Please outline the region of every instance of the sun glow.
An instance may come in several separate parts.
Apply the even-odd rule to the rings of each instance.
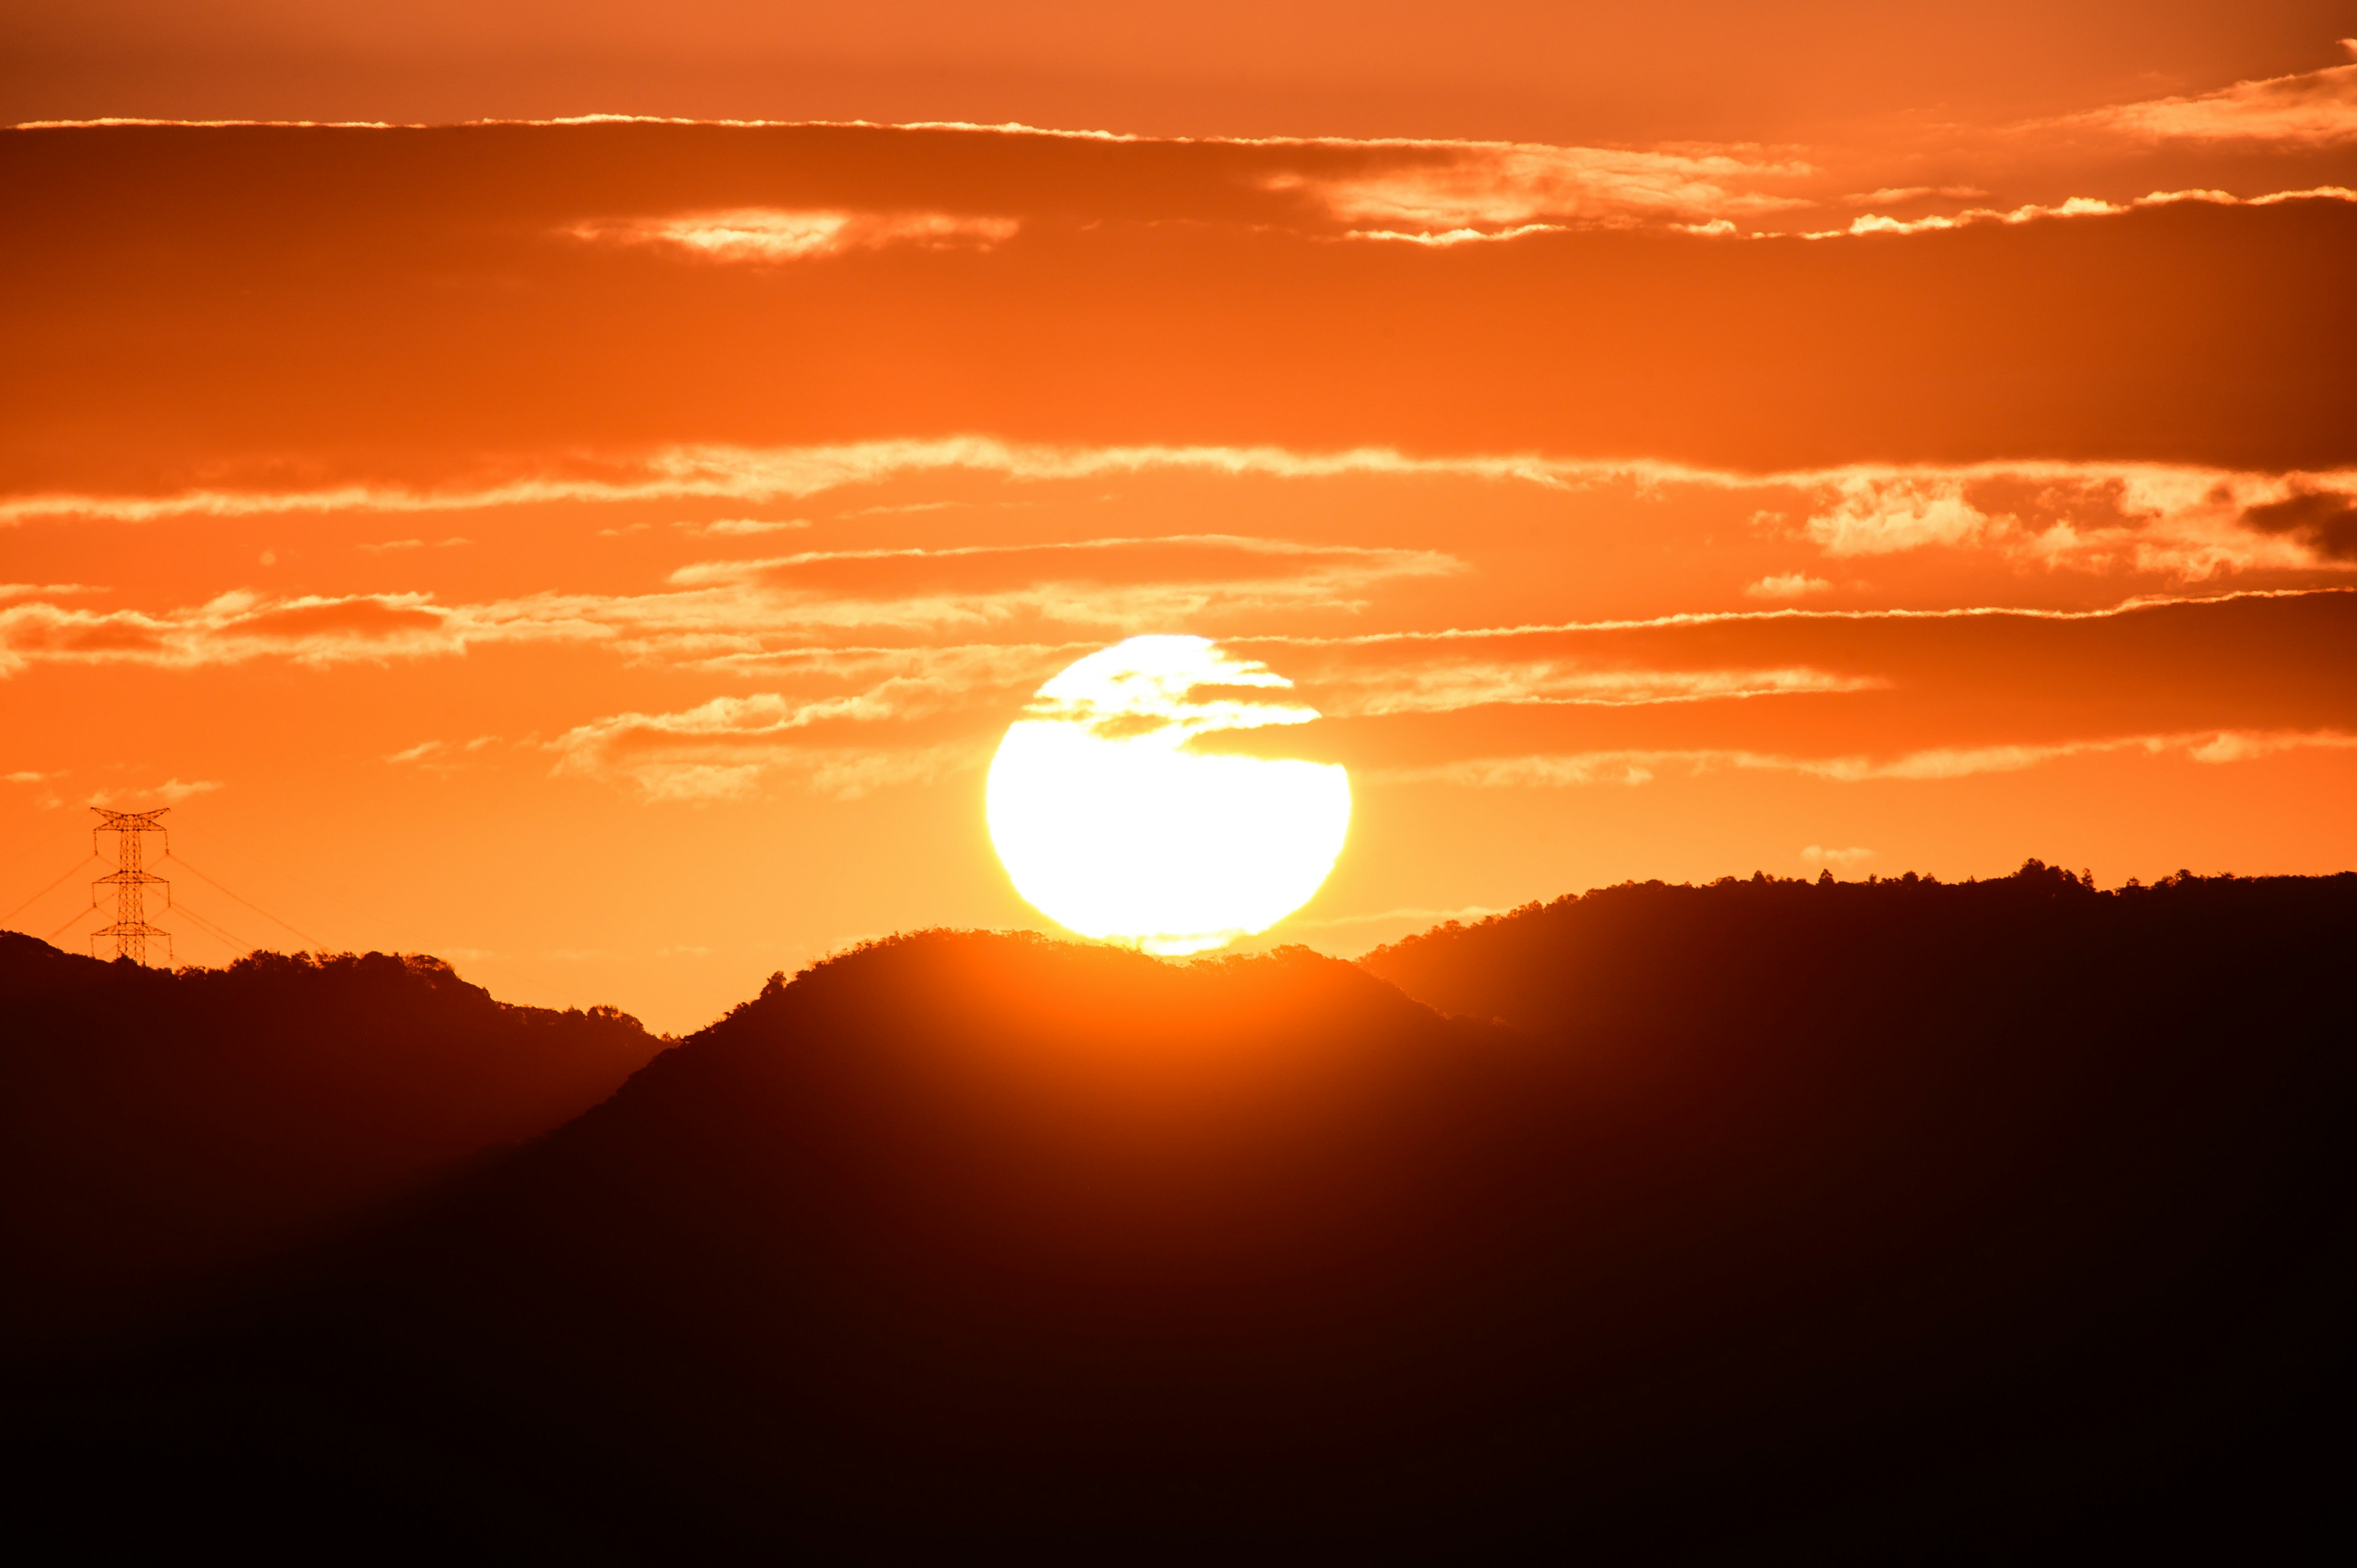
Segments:
[[[1087,936],[1131,942],[1166,956],[1202,951],[1265,929],[1307,902],[1326,878],[1343,843],[1351,808],[1348,776],[1341,765],[1192,751],[1191,742],[1218,732],[1312,722],[1315,708],[1251,696],[1253,689],[1289,688],[1292,682],[1255,661],[1235,659],[1200,636],[1142,636],[1082,659],[1047,682],[1004,737],[990,770],[985,805],[992,840],[1019,894],[1061,925]]]

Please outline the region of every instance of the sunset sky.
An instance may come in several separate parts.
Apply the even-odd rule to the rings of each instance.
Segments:
[[[625,1006],[662,1030],[698,1026],[782,969],[874,934],[938,925],[1055,929],[1016,895],[984,832],[984,769],[1033,690],[1078,658],[1137,633],[1195,633],[1288,677],[1320,720],[1236,734],[1225,745],[1349,768],[1351,835],[1323,891],[1265,937],[1349,955],[1437,922],[1634,877],[2005,874],[2033,854],[2115,883],[2176,871],[2331,872],[2357,861],[2357,5],[999,5],[112,3],[0,21],[0,908],[34,894],[89,848],[90,806],[172,807],[175,893],[243,943],[434,951],[509,1000]],[[46,936],[82,903],[94,864],[7,922]],[[167,915],[181,961],[222,963],[237,950]]]

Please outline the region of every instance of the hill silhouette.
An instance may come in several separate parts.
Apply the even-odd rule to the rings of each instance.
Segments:
[[[607,1008],[585,1015],[502,1004],[435,959],[377,953],[325,958],[259,953],[221,970],[160,971],[70,955],[20,933],[0,933],[0,1239],[15,1282],[0,1294],[0,1330],[17,1342],[120,1325],[168,1305],[210,1274],[278,1250],[447,1175],[489,1150],[547,1133],[603,1098],[661,1047],[630,1018]]]
[[[2330,1511],[2351,1306],[2349,940],[2357,929],[2357,878],[2190,879],[2108,895],[2036,865],[2002,883],[1628,886],[1425,936],[1351,966],[1302,950],[1184,964],[1027,937],[931,932],[874,944],[771,985],[561,1130],[471,1175],[431,1205],[315,1255],[204,1328],[16,1387],[16,1472],[64,1498],[94,1477],[137,1493],[178,1534],[301,1537],[324,1509],[349,1539],[417,1546],[464,1540],[618,1560],[795,1551],[854,1559],[988,1551],[1099,1559],[1329,1553],[1414,1558],[1546,1548],[1662,1558],[1747,1548],[1864,1557],[2159,1538],[2254,1548],[2347,1530]]]

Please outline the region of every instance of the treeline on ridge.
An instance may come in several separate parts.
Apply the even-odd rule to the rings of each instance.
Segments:
[[[367,1206],[411,1192],[495,1148],[544,1133],[602,1099],[662,1047],[631,1018],[609,1007],[583,1013],[503,1004],[430,956],[254,953],[223,969],[161,970],[67,954],[26,935],[0,935],[0,1245],[14,1262],[15,1287],[0,1294],[0,1325],[22,1344],[60,1332],[90,1332],[156,1313],[202,1278],[349,1221]]]

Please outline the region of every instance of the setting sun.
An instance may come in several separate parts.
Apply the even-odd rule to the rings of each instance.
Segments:
[[[1019,893],[1048,916],[1084,936],[1129,941],[1161,955],[1199,952],[1265,929],[1306,902],[1324,881],[1342,846],[1351,808],[1347,772],[1340,765],[1194,752],[1191,744],[1209,734],[1316,720],[1313,707],[1197,693],[1290,687],[1290,682],[1256,662],[1230,657],[1203,637],[1139,636],[1079,660],[1047,682],[1004,738],[988,774],[987,813],[993,842]]]

